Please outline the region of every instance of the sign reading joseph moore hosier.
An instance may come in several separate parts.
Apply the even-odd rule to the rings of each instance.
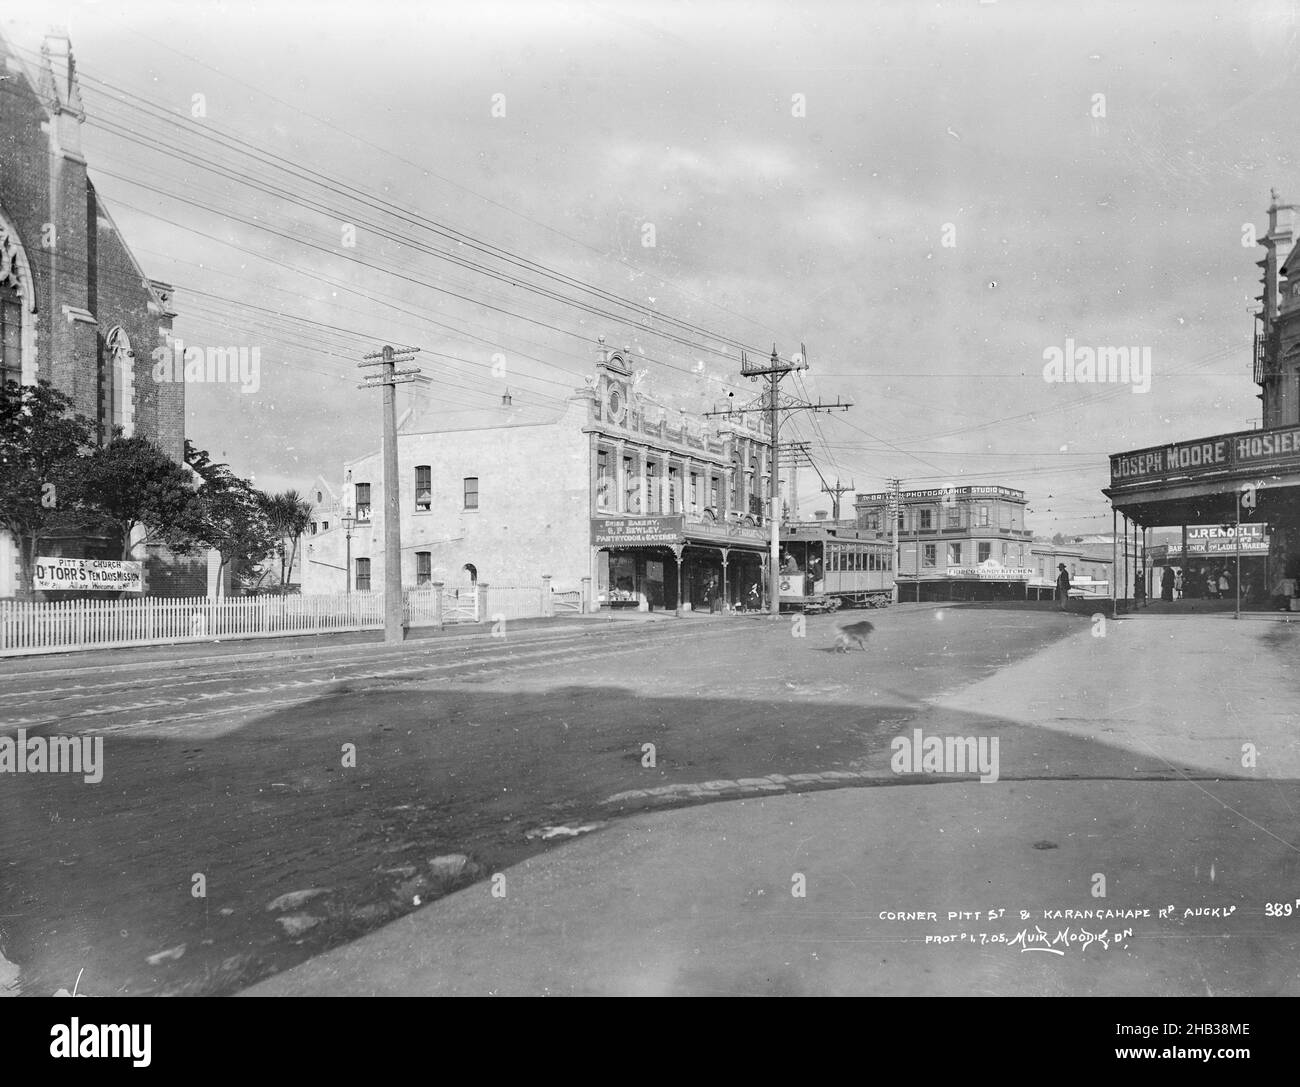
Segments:
[[[122,591],[143,592],[143,574],[141,562],[55,557],[38,557],[33,572],[33,588],[37,590]]]
[[[1300,426],[1264,430],[1254,430],[1215,436],[1211,438],[1116,454],[1111,457],[1111,487],[1120,487],[1139,482],[1256,472],[1280,468],[1300,469]]]

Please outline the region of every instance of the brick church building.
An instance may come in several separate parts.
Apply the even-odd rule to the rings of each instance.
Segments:
[[[73,53],[66,37],[47,37],[36,62],[28,63],[18,49],[0,37],[0,381],[48,381],[74,399],[75,410],[96,423],[98,440],[106,443],[119,426],[125,435],[149,438],[179,462],[184,452],[185,385],[152,381],[153,351],[171,340],[171,286],[149,279],[131,252],[90,179],[80,140],[84,114]],[[152,594],[201,595],[206,587],[205,563],[178,562],[152,547],[134,557],[146,562],[146,591]],[[41,547],[44,554],[78,557],[120,558],[121,540],[94,534],[51,539]],[[19,586],[16,543],[0,531],[0,598],[12,597]]]

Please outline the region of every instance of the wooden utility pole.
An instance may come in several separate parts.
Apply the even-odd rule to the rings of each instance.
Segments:
[[[834,486],[826,485],[821,489],[821,493],[826,493],[832,497],[832,519],[836,521],[840,519],[841,498],[844,494],[855,490],[855,486],[852,482],[848,485],[842,485],[837,477]]]
[[[378,376],[357,386],[364,389],[383,387],[382,411],[385,563],[384,590],[384,616],[385,642],[391,644],[403,642],[406,627],[401,572],[400,521],[400,487],[399,483],[396,426],[396,384],[414,381],[420,372],[419,367],[400,370],[396,369],[397,362],[410,362],[419,348],[394,348],[386,344],[380,351],[366,355],[358,367],[382,367]]]
[[[810,403],[780,396],[779,383],[789,372],[807,369],[806,350],[802,344],[800,353],[791,361],[781,360],[774,345],[770,359],[766,365],[751,365],[743,350],[741,357],[741,374],[756,382],[761,376],[768,379],[768,390],[747,407],[705,413],[706,417],[763,412],[768,414],[771,446],[769,498],[770,502],[769,609],[772,618],[779,616],[780,525],[781,521],[779,465],[780,449],[780,413],[804,410],[815,411],[847,410],[853,404],[836,401],[832,404]]]

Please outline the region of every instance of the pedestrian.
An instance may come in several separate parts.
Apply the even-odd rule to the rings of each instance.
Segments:
[[[1181,569],[1179,569],[1176,574],[1175,583],[1175,592],[1178,600],[1182,600],[1184,592],[1183,575]]]
[[[1229,595],[1232,589],[1231,583],[1226,570],[1221,568],[1218,579],[1218,590],[1221,598]]]
[[[1174,594],[1176,583],[1176,576],[1172,567],[1166,566],[1164,569],[1161,581],[1161,598],[1162,602],[1172,602],[1174,598]]]
[[[1140,571],[1135,575],[1134,594],[1135,605],[1140,607],[1144,605],[1146,600],[1146,595],[1145,574]]]
[[[1058,567],[1059,572],[1056,581],[1056,593],[1060,610],[1066,610],[1069,597],[1070,585],[1070,578],[1065,564],[1061,563]]]

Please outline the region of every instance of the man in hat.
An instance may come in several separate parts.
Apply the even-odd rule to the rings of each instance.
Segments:
[[[1058,604],[1061,610],[1066,610],[1069,597],[1070,585],[1070,578],[1064,563],[1059,563],[1058,568],[1059,573],[1056,580]]]

